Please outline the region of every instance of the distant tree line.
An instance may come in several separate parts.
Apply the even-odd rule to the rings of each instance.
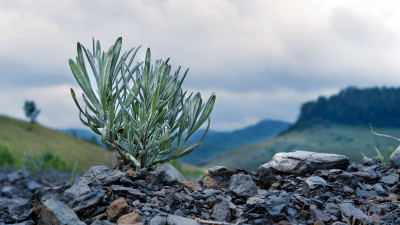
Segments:
[[[337,94],[328,98],[324,97],[319,97],[317,101],[312,101],[304,103],[301,107],[301,111],[297,122],[291,126],[288,130],[300,129],[311,126],[317,123],[336,123],[350,125],[368,125],[370,122],[373,126],[382,127],[400,127],[400,88],[377,88],[359,89],[355,87],[348,87]]]

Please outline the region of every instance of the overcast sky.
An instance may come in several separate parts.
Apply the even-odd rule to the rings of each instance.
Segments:
[[[1,0],[0,8],[0,114],[25,119],[22,108],[25,100],[34,100],[41,111],[38,122],[52,128],[82,128],[78,116],[78,111],[70,96],[69,87],[79,89],[69,69],[67,59],[76,57],[76,41],[91,47],[92,37],[99,40],[105,49],[113,44],[117,37],[123,36],[123,50],[139,45],[143,46],[138,58],[142,62],[145,49],[150,46],[154,58],[171,58],[170,62],[175,69],[179,65],[190,69],[183,89],[200,93],[206,98],[214,91],[218,97],[212,116],[212,129],[226,131],[244,127],[268,118],[292,122],[296,120],[301,104],[322,95],[329,96],[350,85],[360,87],[383,86],[400,86],[400,1],[345,0],[341,1],[232,0],[201,0],[197,1],[179,0],[151,0],[133,1],[111,0],[61,1],[39,0],[31,1]]]

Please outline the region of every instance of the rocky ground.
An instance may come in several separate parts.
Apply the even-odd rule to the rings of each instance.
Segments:
[[[363,164],[350,164],[346,156],[305,152],[277,153],[271,161],[261,166],[257,172],[239,170],[231,171],[223,167],[210,168],[198,184],[191,183],[170,165],[162,165],[150,172],[144,169],[137,173],[131,170],[125,171],[112,170],[104,166],[94,166],[75,181],[72,187],[66,184],[70,174],[60,174],[58,182],[54,176],[47,177],[52,172],[33,177],[24,171],[5,168],[0,169],[0,224],[88,224],[97,225],[120,224],[177,225],[207,224],[211,225],[246,224],[276,224],[280,225],[299,224],[400,224],[400,204],[397,199],[400,192],[399,176],[400,150],[396,150],[392,156],[390,165],[382,165],[379,159],[363,158]]]

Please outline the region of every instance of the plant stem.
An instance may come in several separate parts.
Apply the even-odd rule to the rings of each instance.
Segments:
[[[147,138],[148,131],[151,120],[149,120],[147,124],[144,138],[143,143],[144,152],[141,158],[141,167],[145,167],[145,165],[147,154],[146,146]]]
[[[114,147],[117,151],[123,160],[125,165],[129,164],[129,161],[126,157],[122,152],[115,141],[112,139],[111,138],[112,144],[113,142]]]

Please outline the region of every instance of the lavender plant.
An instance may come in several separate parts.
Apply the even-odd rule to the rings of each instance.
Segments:
[[[104,144],[116,150],[116,156],[118,160],[119,166],[131,166],[138,170],[142,168],[151,168],[156,165],[177,159],[191,152],[200,146],[210,126],[210,116],[216,97],[213,93],[204,104],[200,93],[187,95],[182,89],[182,84],[187,74],[188,70],[180,77],[180,67],[172,74],[169,63],[169,57],[166,61],[158,60],[151,66],[151,53],[149,48],[147,50],[144,62],[133,62],[139,48],[133,48],[123,53],[120,58],[122,40],[121,36],[107,52],[102,51],[99,41],[93,41],[93,52],[78,43],[76,60],[69,59],[69,64],[72,72],[83,92],[82,97],[85,107],[81,107],[72,88],[71,94],[79,110],[79,116],[82,123],[92,129],[96,134],[101,135]],[[188,145],[188,138],[201,127],[207,121],[207,127],[201,139]],[[84,55],[90,66],[91,74],[87,70]]]

